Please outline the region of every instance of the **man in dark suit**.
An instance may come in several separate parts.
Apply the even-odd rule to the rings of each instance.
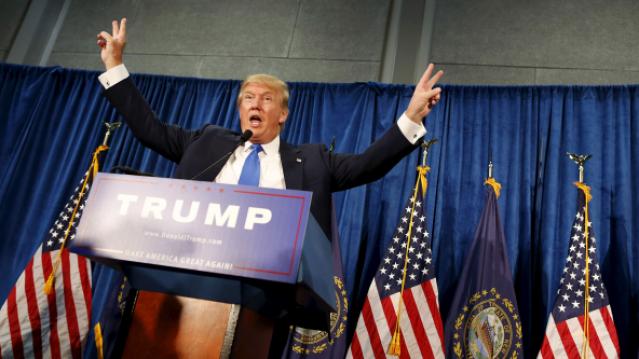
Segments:
[[[107,71],[100,76],[100,80],[105,89],[105,95],[113,106],[120,112],[135,135],[143,144],[178,164],[175,177],[185,179],[194,179],[233,184],[242,183],[245,178],[245,165],[257,159],[259,169],[252,184],[267,187],[313,191],[312,214],[330,239],[331,217],[331,193],[347,189],[379,179],[404,157],[416,148],[418,140],[426,133],[422,121],[439,99],[441,89],[434,86],[444,73],[440,71],[431,77],[434,65],[430,64],[415,89],[408,107],[400,119],[362,154],[339,154],[328,151],[324,145],[308,144],[293,147],[281,140],[279,134],[288,116],[288,87],[284,82],[270,75],[251,75],[242,84],[237,102],[242,131],[251,130],[252,135],[245,144],[240,145],[240,134],[221,127],[209,125],[197,130],[187,130],[161,122],[152,111],[131,80],[122,60],[123,50],[126,43],[126,18],[119,23],[113,20],[112,34],[104,31],[97,35],[102,60]],[[268,317],[276,318],[286,314],[282,313],[266,313]],[[223,159],[226,153],[232,153],[227,160]]]

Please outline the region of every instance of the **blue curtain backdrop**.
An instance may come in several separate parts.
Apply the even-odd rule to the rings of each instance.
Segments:
[[[523,326],[526,355],[533,356],[539,350],[568,249],[571,222],[576,212],[577,189],[572,184],[577,178],[577,167],[564,155],[568,151],[594,155],[587,164],[585,182],[592,187],[591,217],[598,240],[598,253],[624,357],[636,357],[638,342],[632,338],[639,329],[639,193],[636,188],[639,169],[639,86],[524,86],[518,87],[444,86],[442,101],[427,120],[428,137],[440,140],[429,153],[430,183],[426,204],[429,226],[432,230],[434,259],[437,268],[442,316],[446,319],[458,276],[482,209],[488,158],[495,163],[494,175],[503,187],[499,203]],[[55,215],[89,164],[91,153],[103,138],[103,120],[117,121],[118,115],[102,96],[96,72],[0,64],[0,301],[4,301],[13,284],[48,229]],[[282,138],[294,144],[310,142],[330,143],[334,137],[337,152],[361,152],[400,116],[413,92],[411,86],[370,83],[341,84],[291,83],[291,112]],[[413,187],[419,154],[416,150],[380,181],[336,195],[345,279],[352,305],[351,322],[355,322],[368,287],[392,233],[404,199]],[[235,105],[239,82],[135,74],[134,80],[162,120],[192,129],[208,123],[239,129],[239,123]],[[114,135],[103,168],[124,164],[160,176],[171,176],[175,165],[142,147],[125,127]],[[97,288],[112,275],[99,270],[93,280]],[[101,302],[96,299],[94,311],[100,311]]]

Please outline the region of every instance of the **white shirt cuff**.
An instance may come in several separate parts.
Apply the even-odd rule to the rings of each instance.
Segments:
[[[100,82],[105,89],[108,89],[123,80],[129,77],[129,73],[124,65],[125,64],[120,64],[101,74],[98,78]]]
[[[418,124],[409,119],[404,112],[401,117],[398,119],[397,124],[399,128],[402,133],[411,144],[414,144],[427,133],[426,129],[422,123]]]

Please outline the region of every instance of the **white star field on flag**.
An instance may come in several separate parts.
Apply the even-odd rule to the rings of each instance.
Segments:
[[[408,241],[412,198],[409,205],[404,209],[402,217],[389,245],[376,277],[382,296],[387,296],[400,291],[402,282],[404,268],[405,256],[408,255],[408,261],[406,269],[406,288],[411,287],[434,277],[432,266],[432,252],[430,242],[430,235],[426,228],[426,218],[423,214],[422,202],[418,200],[414,203],[414,212],[413,216],[410,242]]]
[[[577,214],[571,230],[571,239],[569,252],[560,282],[561,285],[557,292],[560,299],[553,312],[558,321],[581,314],[583,314],[586,294],[586,254],[584,212],[586,207],[582,207]],[[608,304],[606,291],[601,282],[601,277],[600,270],[597,258],[596,241],[592,228],[592,222],[588,222],[589,234],[590,240],[588,246],[589,298],[588,299],[590,310],[593,310]]]
[[[64,208],[60,213],[58,217],[49,231],[49,238],[45,239],[43,249],[49,251],[58,250],[64,241],[66,231],[74,209],[78,202],[78,195],[80,188],[79,186],[75,188],[73,195],[69,199]],[[71,228],[68,240],[73,240],[75,237],[75,230],[77,226],[86,202],[88,192],[90,187],[88,183],[85,189],[85,195],[83,199],[83,203],[79,206]]]

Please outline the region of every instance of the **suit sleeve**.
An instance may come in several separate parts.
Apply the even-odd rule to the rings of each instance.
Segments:
[[[335,192],[344,190],[374,181],[382,177],[388,172],[402,159],[416,148],[418,143],[412,145],[402,133],[396,124],[370,146],[361,154],[333,154],[327,153],[326,157],[328,166],[331,174],[331,190]]]
[[[179,162],[183,155],[187,146],[195,139],[199,136],[200,131],[191,131],[183,129],[177,126],[169,125],[159,120],[157,116],[151,109],[149,105],[140,93],[129,77],[121,81],[104,91],[105,96],[109,101],[123,117],[137,139],[145,146],[159,153],[168,159],[175,162]]]

